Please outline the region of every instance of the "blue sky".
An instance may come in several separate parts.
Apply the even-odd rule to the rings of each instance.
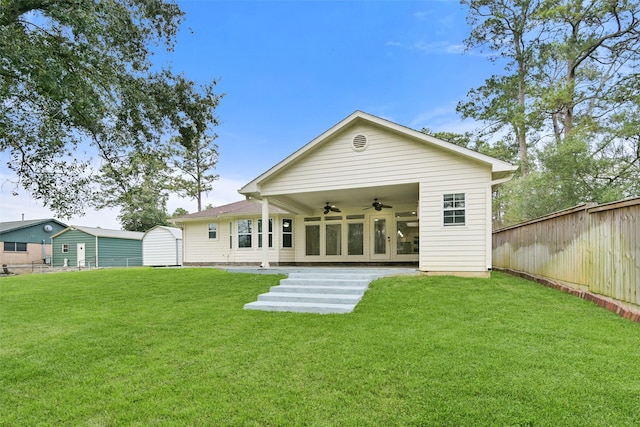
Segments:
[[[485,57],[476,53],[464,53],[463,40],[469,35],[465,8],[456,1],[337,1],[259,1],[177,0],[186,15],[174,52],[157,54],[153,62],[162,65],[170,64],[173,70],[199,82],[218,80],[218,92],[225,94],[216,113],[222,123],[215,129],[218,135],[219,157],[217,173],[221,176],[214,189],[205,199],[205,204],[220,205],[242,199],[237,192],[239,188],[356,110],[361,110],[416,129],[426,127],[434,131],[462,132],[473,128],[473,123],[462,122],[455,111],[456,103],[463,99],[469,90],[482,84],[486,78],[501,71]],[[55,216],[21,191],[18,197],[11,196],[11,186],[2,185],[0,221],[20,220],[22,212],[29,219]],[[116,211],[89,212],[83,217],[65,220],[70,224],[119,228]],[[179,206],[193,212],[197,209],[194,201],[172,197],[169,202],[169,213]],[[8,173],[4,165],[0,171],[4,182]]]

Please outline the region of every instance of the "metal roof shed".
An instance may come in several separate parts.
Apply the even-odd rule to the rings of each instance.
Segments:
[[[157,226],[144,233],[142,241],[143,265],[148,266],[177,266],[182,265],[182,230],[174,227],[161,226]]]
[[[53,266],[86,267],[111,267],[142,266],[142,238],[145,233],[78,226],[71,226],[66,229],[52,236]]]

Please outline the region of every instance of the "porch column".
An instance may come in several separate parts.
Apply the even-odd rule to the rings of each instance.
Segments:
[[[262,239],[262,259],[261,268],[270,268],[268,257],[269,245],[268,235],[269,231],[269,203],[267,197],[262,197],[262,229],[261,233]]]

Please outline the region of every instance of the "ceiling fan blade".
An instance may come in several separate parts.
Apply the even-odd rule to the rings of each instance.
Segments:
[[[328,202],[326,202],[326,204],[324,207],[324,214],[326,214],[330,212],[341,212],[341,210],[335,207],[337,206],[333,205],[332,205]]]

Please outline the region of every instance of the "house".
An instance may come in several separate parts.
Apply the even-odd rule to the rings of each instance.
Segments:
[[[238,190],[249,201],[262,204],[261,213],[228,212],[224,217],[206,217],[213,212],[201,212],[197,221],[193,215],[181,218],[184,228],[185,263],[255,263],[265,267],[272,265],[399,264],[416,264],[421,271],[433,274],[450,274],[487,276],[492,264],[491,256],[492,188],[510,179],[517,168],[510,164],[361,111],[356,111]],[[206,223],[215,228],[216,241],[207,241]],[[222,247],[233,256],[226,259],[220,257]],[[271,246],[261,245],[267,233]],[[268,221],[271,227],[260,227]]]
[[[260,262],[262,255],[262,203],[252,200],[244,200],[176,218],[174,222],[183,228],[183,265],[255,264]],[[267,244],[267,248],[274,263],[279,264],[296,262],[293,247],[293,215],[279,208],[271,206],[269,212]],[[273,230],[279,230],[276,235]]]
[[[175,266],[182,265],[182,230],[174,227],[161,226],[157,226],[144,233],[142,240],[143,265],[148,266]]]
[[[142,238],[145,233],[78,226],[71,226],[51,236],[53,266],[84,267],[142,266]]]
[[[67,227],[67,225],[55,219],[40,219],[5,222],[0,222],[0,241],[2,242],[3,248],[0,258],[0,263],[10,265],[30,264],[35,262],[42,263],[50,260],[51,252],[51,236]]]

